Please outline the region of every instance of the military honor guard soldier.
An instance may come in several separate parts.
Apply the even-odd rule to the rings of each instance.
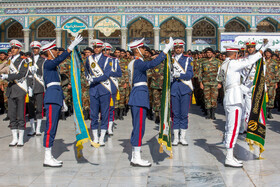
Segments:
[[[23,140],[24,136],[25,124],[25,99],[27,92],[27,86],[26,77],[28,73],[29,63],[26,59],[20,56],[20,52],[23,45],[17,40],[10,41],[12,57],[9,58],[9,74],[2,74],[1,77],[2,80],[7,80],[9,83],[7,89],[6,95],[8,98],[8,114],[10,121],[10,126],[12,133],[13,140],[8,146],[23,146],[24,144]]]
[[[40,54],[41,43],[37,41],[33,41],[30,45],[33,54],[32,59],[32,66],[30,66],[30,72],[28,78],[28,88],[29,102],[28,106],[29,114],[29,118],[30,122],[31,130],[28,134],[30,136],[34,136],[36,133],[36,136],[41,136],[41,125],[44,114],[43,113],[43,103],[45,87],[43,77],[43,66],[46,59],[40,57],[39,52]],[[37,126],[35,129],[35,124],[34,120],[36,118],[37,122]],[[36,103],[36,107],[35,109],[35,105]]]
[[[90,83],[90,87],[89,91],[90,97],[90,112],[91,126],[93,137],[93,142],[97,144],[98,143],[102,146],[106,146],[104,141],[106,133],[108,128],[110,115],[109,109],[111,100],[111,81],[109,80],[111,71],[112,61],[111,57],[105,56],[102,52],[103,47],[104,49],[104,44],[101,40],[95,39],[92,42],[93,49],[95,54],[87,58],[85,66],[86,71],[88,79]],[[99,138],[98,133],[98,129],[99,125],[98,121],[99,117],[98,116],[100,110],[101,112],[101,134]]]
[[[145,123],[147,111],[150,108],[149,103],[149,95],[147,83],[147,76],[146,72],[147,70],[155,67],[161,63],[165,59],[168,52],[173,46],[173,39],[171,38],[162,53],[159,54],[158,57],[151,61],[144,61],[143,56],[145,51],[144,44],[144,39],[134,41],[129,44],[128,45],[135,55],[135,59],[130,62],[128,66],[129,77],[129,81],[132,87],[128,103],[131,107],[133,130],[131,135],[132,153],[131,164],[132,166],[149,167],[151,166],[151,162],[141,159],[141,153],[142,139],[144,135],[145,129]]]
[[[258,53],[251,55],[247,58],[238,58],[238,53],[240,49],[240,46],[232,44],[234,45],[225,46],[227,53],[227,57],[221,66],[218,73],[217,80],[218,82],[222,82],[225,91],[224,99],[223,104],[224,102],[224,108],[226,115],[225,137],[224,142],[225,146],[227,150],[225,162],[225,166],[230,167],[243,167],[243,162],[236,159],[233,155],[233,149],[236,143],[240,125],[242,110],[243,96],[243,92],[240,84],[241,72],[243,69],[252,65],[259,59],[262,58],[263,51],[265,51],[268,46],[268,44],[262,47]]]
[[[58,56],[58,51],[56,47],[55,41],[54,41],[43,46],[42,49],[43,52],[47,53],[47,60],[45,61],[43,69],[44,69],[43,77],[44,79],[46,90],[45,94],[44,103],[46,110],[46,127],[44,136],[44,140],[43,144],[45,148],[45,157],[43,167],[62,167],[62,162],[55,159],[52,155],[51,151],[55,137],[57,129],[60,114],[63,104],[64,97],[63,92],[61,85],[61,80],[58,66],[69,56],[74,47],[80,43],[83,39],[79,34],[75,39],[70,45],[67,50],[65,50],[62,54]]]
[[[176,146],[179,142],[183,145],[188,145],[186,138],[186,133],[188,126],[188,114],[193,87],[191,80],[193,76],[193,70],[191,64],[192,59],[189,57],[183,55],[185,42],[182,40],[178,39],[174,41],[174,51],[175,55],[172,60],[172,74],[173,80],[171,84],[171,101],[173,117],[173,127],[174,137],[172,145]],[[180,132],[180,137],[178,136]]]
[[[122,76],[122,72],[120,67],[118,58],[111,57],[109,58],[112,58],[112,63],[111,65],[109,64],[111,67],[110,77],[111,87],[111,98],[113,99],[113,103],[110,103],[110,110],[109,108],[110,115],[109,120],[108,133],[109,135],[113,135],[113,131],[114,113],[116,97],[118,90],[118,77],[120,77]],[[110,56],[111,51],[112,47],[109,43],[104,43],[105,50],[105,54],[106,56]]]

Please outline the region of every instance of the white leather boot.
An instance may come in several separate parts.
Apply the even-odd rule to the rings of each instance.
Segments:
[[[105,140],[104,142],[106,133],[107,130],[102,129],[101,132],[101,134],[99,138],[99,142],[100,146],[105,146]]]
[[[179,129],[174,129],[173,131],[174,135],[174,139],[172,143],[173,146],[177,146],[179,142]]]
[[[24,130],[19,130],[19,137],[17,145],[18,147],[22,147],[24,144]]]
[[[135,167],[150,167],[152,164],[149,162],[145,160],[142,160],[141,157],[141,147],[134,147],[134,154],[132,154],[131,165]]]
[[[62,167],[62,163],[58,163],[58,161],[56,161],[53,157],[51,153],[51,148],[45,148],[45,156],[43,166],[46,167]]]
[[[93,141],[94,143],[98,143],[98,130],[96,129],[94,130],[92,130],[93,137]]]
[[[26,135],[30,136],[34,136],[35,134],[35,128],[34,119],[30,119],[30,123],[31,129],[29,133]]]
[[[18,141],[18,130],[16,129],[12,129],[14,130],[10,130],[12,131],[12,135],[13,139],[11,143],[10,142],[9,147],[13,147],[17,145]]]
[[[37,123],[36,132],[36,136],[41,136],[42,132],[41,134],[41,127],[42,119],[37,119]]]
[[[113,127],[113,121],[111,121],[110,120],[108,129],[108,133],[111,137],[113,134],[113,129],[112,131]]]
[[[242,163],[238,163],[237,159],[234,158],[233,153],[233,148],[229,148],[228,150],[227,148],[227,153],[225,161],[225,166],[228,167],[240,168],[244,166],[243,165]]]
[[[188,130],[184,129],[181,129],[180,132],[180,142],[183,146],[187,146],[188,144],[186,138],[186,131]]]

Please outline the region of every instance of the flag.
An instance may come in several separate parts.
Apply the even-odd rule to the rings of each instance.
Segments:
[[[248,123],[246,140],[249,144],[251,150],[253,150],[253,145],[255,145],[259,146],[260,150],[260,155],[264,150],[265,139],[266,129],[266,103],[265,82],[265,76],[263,59],[261,58],[257,63],[255,76],[253,84],[254,84],[254,87],[252,95],[252,104]]]
[[[171,54],[170,51],[167,55],[167,57],[164,62],[164,77],[162,93],[161,102],[161,118],[160,123],[159,136],[158,141],[160,145],[160,151],[162,154],[163,150],[163,146],[165,146],[167,150],[171,152],[170,156],[172,159],[172,150],[171,137],[170,118],[170,72],[171,58]]]
[[[99,144],[94,143],[91,139],[89,135],[87,126],[84,120],[82,103],[82,99],[80,75],[81,74],[80,69],[80,64],[83,63],[80,55],[76,48],[72,51],[71,58],[71,77],[72,93],[73,101],[74,121],[76,133],[76,138],[77,144],[76,142],[77,152],[78,159],[82,156],[81,151],[83,148],[83,143],[90,141],[93,146],[95,147],[99,147]]]

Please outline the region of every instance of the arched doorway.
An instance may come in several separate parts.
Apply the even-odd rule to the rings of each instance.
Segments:
[[[250,25],[245,21],[239,18],[237,18],[230,20],[225,26],[225,32],[248,32],[250,28]]]
[[[215,24],[206,18],[203,18],[195,23],[193,26],[192,37],[192,50],[197,50],[201,51],[207,47],[210,47],[214,49],[214,51],[217,47],[216,44],[217,28],[216,24]]]
[[[153,26],[150,22],[143,18],[138,18],[130,23],[128,27],[128,43],[129,43],[134,40],[145,38],[145,42],[150,48],[154,48],[154,35]]]
[[[267,19],[261,21],[261,22],[258,23],[257,28],[257,32],[277,32],[277,30],[278,22],[273,19],[269,18],[265,18]]]
[[[109,43],[114,47],[121,47],[121,34],[120,25],[114,20],[108,17],[97,22],[95,26],[94,25],[95,32],[94,36],[99,39],[105,42]]]
[[[167,39],[169,39],[169,37],[173,37],[173,39],[181,39],[184,41],[186,41],[186,35],[185,26],[182,22],[175,18],[171,18],[167,20],[160,25],[160,49],[163,49]]]

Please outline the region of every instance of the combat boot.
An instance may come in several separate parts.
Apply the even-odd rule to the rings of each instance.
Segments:
[[[126,105],[125,112],[126,110],[126,116],[129,111],[129,105]]]
[[[2,120],[5,121],[9,121],[10,120],[8,116],[8,115]]]
[[[177,146],[179,142],[179,129],[175,129],[173,130],[174,134],[174,138],[172,144],[173,146]]]
[[[56,161],[58,160],[54,159],[51,153],[51,148],[45,148],[45,156],[43,166],[46,167],[62,167],[62,162],[60,161]]]
[[[66,112],[61,112],[60,117],[61,120],[66,120]]]
[[[225,161],[225,166],[228,167],[241,168],[243,167],[243,163],[240,161],[238,161],[235,157],[234,159],[233,152],[233,148],[229,148],[228,150],[227,148],[227,153]]]
[[[271,108],[268,108],[267,115],[268,120],[269,119],[273,119],[271,111]]]
[[[184,146],[188,146],[188,144],[186,138],[186,131],[188,130],[184,129],[180,129],[180,138],[179,142]]]
[[[17,131],[19,130],[15,129],[10,130],[12,131],[12,135],[13,139],[12,141],[9,145],[9,147],[13,147],[17,145],[18,141],[18,132]]]
[[[153,113],[152,109],[149,109],[147,112],[147,117],[149,120],[153,120]]]
[[[105,146],[105,140],[104,142],[105,138],[105,137],[107,130],[101,129],[101,134],[99,138],[99,142],[100,146]]]
[[[160,117],[158,116],[156,116],[155,123],[158,124],[160,123]]]
[[[124,120],[123,115],[123,113],[124,109],[122,108],[120,109],[119,110],[119,118],[120,120]]]
[[[215,108],[211,108],[211,119],[216,120],[215,113]]]
[[[108,134],[111,136],[113,136],[113,121],[110,121],[109,123],[108,130]]]
[[[207,109],[206,112],[206,119],[210,119],[211,117],[210,109]]]
[[[138,167],[150,167],[152,164],[149,162],[145,160],[142,160],[141,157],[141,147],[134,147],[134,153],[132,155],[131,164],[130,162],[131,166]]]
[[[19,137],[17,145],[17,147],[23,147],[24,143],[24,130],[19,130]]]
[[[89,118],[89,114],[88,110],[83,110],[84,120],[88,120]]]
[[[34,136],[35,134],[35,125],[33,117],[31,120],[30,118],[30,123],[31,129],[29,133],[26,135],[30,136]]]
[[[41,136],[42,132],[41,134],[41,127],[42,119],[37,119],[37,123],[36,132],[36,136]]]
[[[115,120],[118,120],[119,118],[119,108],[115,108],[114,117]]]

